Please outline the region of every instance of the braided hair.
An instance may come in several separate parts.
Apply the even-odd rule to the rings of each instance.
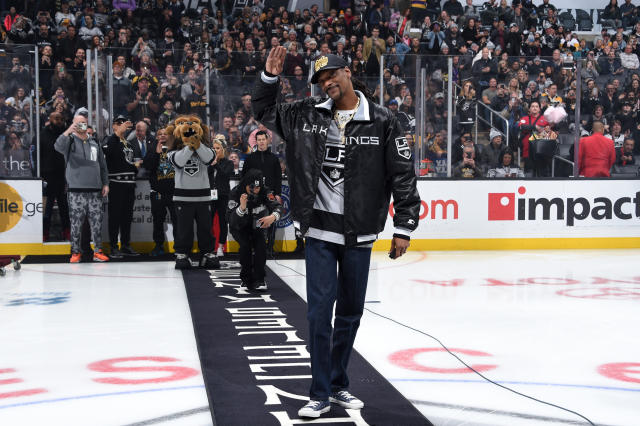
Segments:
[[[357,90],[363,93],[366,98],[371,102],[375,103],[377,101],[376,100],[373,94],[367,86],[361,81],[352,76],[351,80],[354,90]]]

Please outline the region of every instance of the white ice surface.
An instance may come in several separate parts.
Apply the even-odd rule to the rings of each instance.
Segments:
[[[575,251],[461,252],[411,252],[394,262],[380,252],[373,255],[366,308],[438,338],[470,365],[486,365],[485,376],[523,393],[577,411],[599,425],[640,425],[640,272],[640,250]],[[122,425],[153,420],[155,425],[210,425],[207,401],[184,286],[172,263],[140,263],[24,265],[20,272],[9,271],[0,284],[0,425]],[[365,310],[355,347],[436,425],[495,425],[588,424],[576,415],[523,398],[491,384],[468,370],[429,337]],[[305,297],[304,261],[269,261],[269,265],[303,298]],[[113,371],[96,371],[90,364],[121,358],[144,358],[105,365]],[[106,379],[157,380],[145,383],[103,383]],[[132,367],[150,367],[153,371],[115,371]],[[24,397],[17,392],[35,389],[45,391]]]

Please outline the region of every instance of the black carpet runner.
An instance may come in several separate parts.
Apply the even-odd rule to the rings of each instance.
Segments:
[[[184,280],[196,335],[204,378],[215,423],[222,426],[239,425],[271,425],[298,424],[297,410],[305,404],[310,383],[310,361],[306,347],[308,333],[306,317],[306,303],[277,276],[268,269],[267,280],[270,289],[265,293],[250,293],[240,287],[238,263],[223,261],[223,269],[216,271],[192,270],[183,272]],[[333,403],[330,412],[322,416],[323,424],[392,425],[430,425],[432,424],[360,355],[354,351],[349,365],[350,391],[366,403],[363,410],[345,410]],[[324,423],[326,418],[335,418],[334,422]]]

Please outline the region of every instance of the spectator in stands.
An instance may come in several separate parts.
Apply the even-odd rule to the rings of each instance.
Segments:
[[[632,51],[633,47],[629,44],[627,44],[624,49],[624,52],[620,53],[620,60],[622,67],[629,71],[637,70],[640,66],[640,61],[637,55]]]
[[[622,23],[623,27],[627,28],[632,27],[635,23],[637,19],[637,10],[636,6],[632,4],[631,0],[625,0],[625,2],[620,8],[620,12],[622,19]]]
[[[69,211],[67,199],[65,176],[65,160],[63,155],[55,150],[55,143],[57,139],[66,127],[62,114],[58,112],[52,112],[49,116],[49,122],[43,129],[40,136],[40,160],[41,164],[40,169],[42,178],[46,184],[43,190],[43,194],[46,198],[43,216],[43,241],[48,241],[50,237],[50,227],[54,204],[57,203],[62,229],[62,238],[69,241],[70,233]]]
[[[61,88],[64,93],[69,100],[70,103],[74,104],[78,104],[78,98],[76,92],[78,91],[77,84],[72,77],[67,71],[66,66],[61,62],[57,62],[55,65],[55,70],[51,80],[51,85],[50,85],[53,95],[56,95],[57,89]]]
[[[476,92],[471,81],[467,81],[463,83],[462,90],[459,94],[456,102],[460,121],[461,124],[468,130],[472,127],[475,122],[475,112]]]
[[[477,178],[482,177],[483,174],[481,168],[476,164],[475,157],[475,150],[471,147],[467,146],[463,148],[463,157],[461,161],[456,164],[453,170],[453,176],[459,178]]]
[[[582,80],[586,81],[589,79],[595,79],[599,77],[599,74],[597,70],[597,64],[595,59],[587,59],[581,72]]]
[[[622,128],[622,132],[626,133],[631,131],[637,127],[637,117],[634,116],[633,109],[632,100],[628,99],[622,103],[622,107],[619,113],[615,115],[615,119],[619,120],[621,124]]]
[[[130,80],[123,74],[124,70],[122,64],[116,60],[113,64],[113,83],[112,87],[113,93],[113,112],[115,116],[127,114],[127,104],[132,96],[132,85]]]
[[[622,131],[622,126],[620,120],[614,120],[611,126],[610,131],[605,134],[605,138],[606,137],[614,141],[614,148],[618,148],[622,146],[625,140],[625,135]],[[605,133],[607,130],[605,128]]]
[[[463,160],[463,149],[466,147],[472,147],[475,153],[474,158],[481,162],[482,157],[483,157],[481,145],[475,143],[473,139],[470,131],[463,131],[460,137],[460,143],[453,144],[452,163],[454,164],[459,162]]]
[[[489,55],[489,50],[486,46],[482,50],[481,58],[475,61],[472,67],[472,73],[479,85],[483,86],[487,86],[490,78],[497,76],[497,65]]]
[[[523,178],[524,174],[522,170],[515,162],[515,157],[513,152],[508,148],[501,152],[500,156],[498,160],[496,167],[490,169],[487,174],[487,177],[492,178],[514,178],[516,177]]]
[[[503,141],[503,137],[501,133],[495,128],[491,128],[489,136],[490,143],[484,147],[482,151],[483,157],[482,162],[485,167],[489,168],[493,168],[497,167],[500,163],[501,155],[505,149]]]
[[[617,0],[610,0],[608,5],[605,7],[603,12],[601,16],[603,22],[603,26],[614,28],[614,29],[622,26],[622,17],[620,9],[617,4]]]
[[[602,56],[598,60],[598,64],[600,68],[600,75],[611,75],[616,76],[624,73],[625,70],[622,67],[620,59],[616,56],[615,51],[607,47],[603,50],[609,52]]]
[[[616,161],[612,170],[612,175],[623,176],[638,176],[640,170],[637,155],[634,155],[634,150],[635,142],[633,138],[625,138],[623,145],[616,149]]]
[[[20,133],[10,129],[6,136],[4,144],[0,153],[0,176],[7,177],[32,177],[33,175],[31,160],[28,147],[24,144]]]
[[[137,122],[145,118],[150,118],[154,124],[155,120],[155,115],[159,112],[160,106],[157,98],[150,89],[150,82],[149,78],[145,76],[141,76],[137,82],[137,89],[130,99],[130,101],[126,106],[127,112],[130,114],[132,121]]]
[[[543,117],[535,122],[535,129],[529,138],[530,147],[529,152],[533,162],[533,172],[535,177],[551,177],[552,172],[551,168],[553,157],[556,153],[558,144],[557,140],[558,136],[551,128],[551,124]]]
[[[593,135],[581,138],[579,144],[579,154],[578,159],[579,175],[585,177],[610,177],[610,168],[615,164],[616,157],[614,145],[612,140],[607,138],[603,135],[604,131],[604,127],[601,122],[593,122]]]
[[[93,17],[89,15],[85,15],[78,34],[80,38],[84,43],[86,47],[90,47],[92,38],[97,35],[101,38],[103,37],[103,34],[99,27],[94,26],[94,22]]]
[[[207,123],[207,95],[205,91],[205,79],[200,77],[194,81],[194,91],[185,99],[184,112],[188,114],[193,114],[199,116],[203,123]]]
[[[518,127],[520,128],[522,153],[522,157],[525,161],[525,172],[532,171],[533,169],[533,162],[530,157],[529,140],[535,129],[535,127],[538,121],[543,119],[539,102],[535,101],[529,105],[528,115],[521,118],[518,123]]]
[[[442,177],[447,175],[447,150],[446,131],[442,130],[435,133],[434,137],[428,141],[428,147],[427,158],[432,164],[431,170],[427,170],[427,173],[435,173],[435,176]],[[422,169],[421,174],[422,176]]]

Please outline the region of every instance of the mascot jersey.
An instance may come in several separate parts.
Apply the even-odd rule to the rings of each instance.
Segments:
[[[211,202],[211,194],[208,173],[208,165],[214,158],[213,150],[202,143],[209,130],[208,127],[202,125],[200,119],[194,116],[182,116],[177,118],[173,124],[167,127],[167,132],[175,139],[177,150],[169,152],[169,159],[175,170],[175,186],[173,200],[183,202]]]
[[[175,169],[175,185],[173,201],[193,202],[210,201],[211,197],[210,187],[207,168],[209,163],[213,160],[214,155],[213,150],[201,143],[198,149],[194,150],[189,146],[184,146],[181,150],[169,152],[169,158]]]

